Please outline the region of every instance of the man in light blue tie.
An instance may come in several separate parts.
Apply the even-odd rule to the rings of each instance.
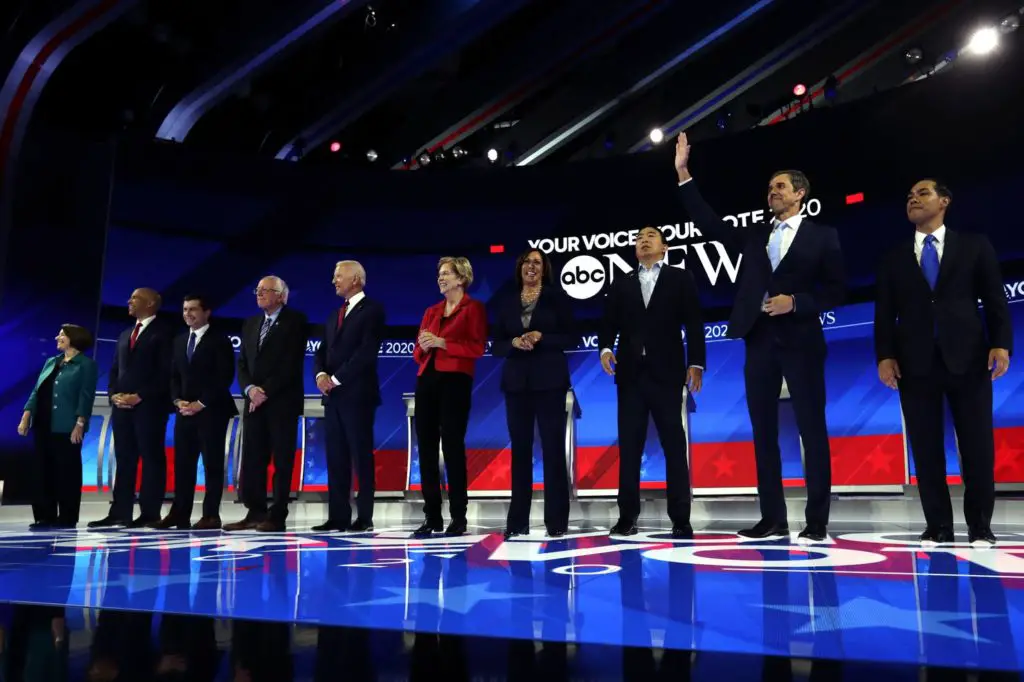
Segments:
[[[955,426],[965,488],[964,511],[970,543],[983,546],[996,543],[990,527],[995,497],[992,381],[1006,373],[1012,348],[1012,326],[995,249],[985,236],[946,229],[945,216],[953,197],[948,187],[932,178],[917,182],[907,196],[907,215],[916,228],[913,240],[907,240],[884,256],[880,266],[876,290],[875,341],[879,378],[886,386],[899,391],[906,432],[910,443],[926,525],[920,539],[926,546],[954,542],[953,513],[946,477],[943,398],[948,402]]]
[[[797,169],[773,173],[768,182],[767,199],[773,218],[770,222],[736,227],[722,220],[702,197],[689,171],[689,145],[685,132],[677,140],[675,161],[680,199],[693,222],[710,238],[743,255],[738,274],[736,299],[729,322],[728,336],[745,340],[744,374],[747,405],[751,422],[761,518],[753,527],[738,531],[741,536],[753,538],[789,537],[788,516],[783,484],[778,419],[782,379],[786,379],[803,447],[807,496],[805,511],[806,525],[798,539],[802,542],[826,541],[831,495],[831,457],[825,415],[825,368],[826,346],[819,316],[840,304],[845,296],[845,270],[837,230],[811,221],[800,215],[811,190],[807,177]]]

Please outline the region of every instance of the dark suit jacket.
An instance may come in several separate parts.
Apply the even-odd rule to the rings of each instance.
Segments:
[[[366,403],[377,405],[381,403],[378,372],[378,357],[383,339],[386,316],[383,304],[364,296],[358,303],[348,310],[341,329],[336,329],[340,308],[334,310],[325,323],[323,340],[314,357],[314,374],[323,372],[334,377],[340,384],[324,398],[343,402]]]
[[[501,387],[504,392],[514,392],[532,390],[568,390],[570,383],[568,364],[564,351],[576,347],[579,341],[571,306],[566,296],[554,287],[543,288],[527,328],[522,325],[520,291],[509,297],[497,308],[495,323],[492,330],[493,338],[492,355],[506,358],[503,366]],[[512,340],[529,331],[539,331],[543,336],[530,352],[512,347]]]
[[[200,401],[205,407],[203,411],[218,415],[236,416],[239,412],[230,392],[235,375],[235,360],[233,347],[228,336],[211,326],[204,334],[196,346],[190,362],[187,356],[187,348],[190,331],[175,337],[172,361],[171,400]]]
[[[656,376],[663,382],[681,391],[686,382],[686,373],[689,366],[705,367],[706,351],[702,312],[695,280],[688,271],[663,264],[648,306],[644,306],[639,277],[636,271],[615,279],[608,294],[599,339],[599,349],[612,348],[617,334],[619,338],[615,379],[617,383],[629,381],[638,374],[643,352],[646,351],[647,359],[658,370]],[[689,358],[680,332],[685,327]]]
[[[108,392],[110,396],[120,393],[138,394],[142,401],[138,408],[158,410],[169,413],[173,407],[170,398],[171,350],[172,333],[170,327],[157,317],[145,327],[138,337],[134,349],[129,345],[135,324],[123,331],[119,337],[109,377]]]
[[[772,223],[760,223],[742,227],[735,227],[723,221],[701,196],[695,181],[691,180],[680,187],[679,193],[687,213],[699,229],[712,239],[720,242],[730,251],[743,253],[739,269],[736,298],[729,322],[728,337],[745,338],[763,315],[762,306],[765,293],[771,296],[786,294],[795,296],[795,309],[789,314],[775,318],[778,338],[787,346],[825,346],[819,315],[841,304],[846,296],[845,269],[838,234],[834,228],[818,224],[804,218],[788,251],[773,273],[767,252],[767,244],[773,228]]]
[[[888,252],[882,259],[878,275],[874,329],[877,361],[892,358],[897,360],[901,373],[915,375],[928,374],[934,366],[934,354],[938,348],[949,371],[954,374],[987,370],[988,351],[993,348],[1012,350],[1013,336],[1010,315],[995,251],[987,238],[981,235],[955,232],[947,228],[938,278],[934,293],[929,286],[914,253],[914,239],[908,240]],[[984,314],[977,308],[979,298],[984,305]]]
[[[304,366],[308,332],[308,319],[304,314],[285,305],[266,336],[263,347],[259,348],[259,332],[266,316],[262,313],[249,318],[243,323],[241,348],[238,359],[238,382],[243,391],[250,386],[260,386],[266,393],[267,401],[261,409],[272,409],[284,414],[297,416],[302,413],[304,392]],[[245,395],[245,407],[249,406],[249,397]]]

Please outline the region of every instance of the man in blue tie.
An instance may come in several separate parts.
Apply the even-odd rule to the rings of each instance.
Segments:
[[[831,457],[825,414],[825,371],[826,345],[819,316],[841,303],[846,293],[845,270],[837,230],[805,219],[800,211],[811,190],[806,176],[797,169],[775,172],[769,179],[767,195],[772,221],[736,227],[722,220],[701,196],[688,168],[690,148],[685,132],[677,140],[675,160],[680,197],[689,216],[709,238],[742,255],[735,302],[729,321],[728,336],[745,339],[745,389],[753,436],[761,519],[755,526],[739,531],[740,536],[755,538],[789,537],[778,433],[778,409],[783,378],[788,386],[804,451],[807,498],[805,510],[806,526],[798,537],[801,542],[826,541],[831,495]]]
[[[996,253],[984,235],[955,232],[945,227],[945,214],[953,198],[949,188],[932,178],[916,182],[907,197],[907,216],[916,227],[915,238],[897,246],[883,257],[878,274],[875,320],[875,345],[879,378],[888,387],[899,390],[906,432],[910,442],[926,525],[920,539],[925,546],[954,542],[953,514],[946,477],[943,398],[948,401],[955,428],[965,487],[964,510],[970,543],[982,546],[996,543],[990,527],[995,497],[992,381],[1006,373],[1012,348],[1012,326]]]

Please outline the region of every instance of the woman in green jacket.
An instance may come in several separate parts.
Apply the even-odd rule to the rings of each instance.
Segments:
[[[98,371],[95,361],[83,354],[94,344],[92,334],[83,327],[65,323],[56,338],[57,347],[61,354],[47,359],[25,406],[18,433],[24,437],[33,429],[35,436],[33,511],[35,522],[30,528],[36,530],[51,528],[74,528],[78,523],[81,500],[82,474],[81,445],[90,422],[96,391]]]

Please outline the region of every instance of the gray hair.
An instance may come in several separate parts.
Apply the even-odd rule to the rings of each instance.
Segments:
[[[335,269],[351,270],[359,281],[362,287],[366,287],[366,273],[364,268],[358,261],[352,260],[341,260],[336,263]]]
[[[289,296],[289,288],[286,282],[281,278],[275,275],[268,275],[260,279],[263,280],[272,280],[276,283],[276,287],[280,290],[283,302],[287,304]]]

